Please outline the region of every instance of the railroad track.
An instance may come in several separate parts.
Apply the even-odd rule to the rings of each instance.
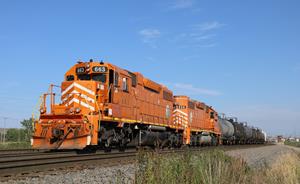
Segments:
[[[135,161],[138,151],[132,149],[125,152],[121,152],[115,151],[108,153],[103,152],[99,151],[95,153],[91,154],[77,154],[75,151],[71,152],[41,152],[23,153],[12,155],[0,156],[0,177],[5,178],[14,177],[14,174],[27,173],[31,171],[37,171],[45,169],[55,169],[64,167],[72,165],[95,164],[96,163],[100,165],[108,164],[114,162],[118,164],[124,161],[128,160]],[[217,148],[226,151],[234,149],[241,149],[255,147],[260,145],[244,145],[242,146],[220,146]],[[173,153],[178,153],[186,151],[186,149],[180,149],[176,150],[161,150],[158,152],[162,154]],[[201,148],[190,148],[187,150],[194,151],[202,151],[216,149],[215,147],[203,147]]]
[[[52,155],[63,154],[61,153],[68,154],[66,153],[72,154],[73,152],[73,154],[77,153],[73,150],[63,151],[55,152],[47,150],[38,150],[40,151],[35,151],[19,152],[2,153],[0,153],[0,161],[1,159],[1,158],[18,157],[30,156],[45,155]]]
[[[3,154],[8,153],[12,153],[15,152],[13,153],[22,152],[33,152],[37,150],[31,149],[2,149],[4,150],[0,150],[0,155]]]
[[[102,159],[106,159],[119,158],[136,156],[137,152],[135,151],[133,152],[128,152],[120,153],[122,152],[116,153],[107,153],[85,154],[78,155],[68,154],[59,154],[48,156],[39,156],[41,155],[34,157],[30,156],[30,158],[28,158],[18,157],[14,159],[10,159],[2,160],[0,162],[0,171],[11,169],[26,167],[37,166],[53,164],[64,163],[76,162],[81,161],[79,162],[94,160]]]

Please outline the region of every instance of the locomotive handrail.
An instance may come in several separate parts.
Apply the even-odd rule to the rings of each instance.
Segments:
[[[96,98],[96,95],[94,99],[95,101],[96,106],[98,109],[98,113],[99,117],[98,124],[98,132],[100,129],[101,122],[102,116],[102,115],[100,107]],[[103,113],[103,108],[102,111]]]

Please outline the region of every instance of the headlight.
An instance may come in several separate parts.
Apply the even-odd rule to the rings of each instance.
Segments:
[[[45,113],[45,109],[43,108],[41,108],[40,111],[41,114],[44,114]]]
[[[76,113],[80,113],[81,109],[80,108],[76,108],[75,111]]]
[[[108,115],[111,116],[113,115],[113,113],[112,109],[108,109]]]
[[[70,108],[69,112],[72,113],[74,112],[74,108]]]

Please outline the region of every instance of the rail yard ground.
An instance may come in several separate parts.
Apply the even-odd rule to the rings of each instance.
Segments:
[[[246,148],[228,150],[224,149],[210,149],[199,152],[186,151],[179,154],[175,153],[162,154],[145,152],[139,153],[136,160],[131,162],[123,162],[121,163],[115,162],[109,165],[101,164],[98,166],[93,165],[72,167],[64,169],[57,169],[50,172],[41,172],[18,178],[11,178],[11,180],[3,181],[3,183],[97,183],[206,183],[254,183],[258,184],[263,183],[296,183],[300,183],[300,149],[298,148],[281,145],[272,145],[268,146],[262,146]]]

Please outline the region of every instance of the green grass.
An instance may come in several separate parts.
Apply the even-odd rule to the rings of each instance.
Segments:
[[[136,184],[166,184],[164,183],[172,184],[237,184],[235,183],[244,184],[253,183],[257,184],[266,183],[274,184],[291,183],[300,183],[300,155],[286,155],[280,159],[274,165],[256,169],[249,168],[243,160],[229,157],[223,151],[215,150],[216,151],[198,152],[189,152],[187,151],[181,154],[173,154],[163,155],[156,153],[139,153],[138,159],[136,177]]]
[[[300,142],[290,141],[285,141],[285,143],[283,144],[296,147],[300,147]]]
[[[9,142],[5,143],[0,143],[0,150],[13,149],[30,149],[31,147],[30,143],[28,142]]]

